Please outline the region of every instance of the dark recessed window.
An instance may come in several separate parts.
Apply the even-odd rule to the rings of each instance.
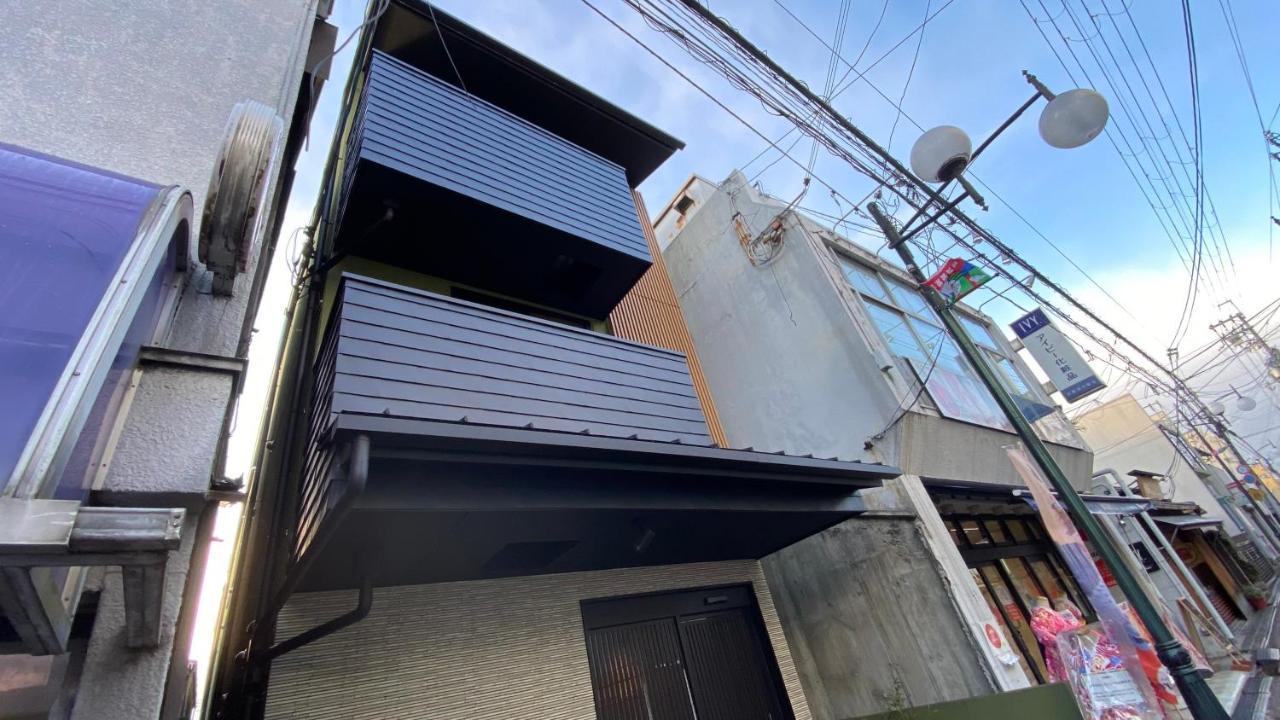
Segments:
[[[590,321],[584,318],[574,316],[481,292],[454,286],[449,289],[452,297],[533,317],[579,328],[590,329],[591,325]]]

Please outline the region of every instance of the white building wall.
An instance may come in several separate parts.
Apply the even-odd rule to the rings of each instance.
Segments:
[[[1001,447],[1017,440],[1015,434],[945,418],[926,408],[904,413],[918,394],[904,364],[896,362],[852,290],[847,287],[832,248],[876,265],[876,255],[789,213],[784,218],[783,249],[768,266],[753,266],[744,253],[732,218],[739,213],[751,233],[761,233],[786,205],[758,193],[736,172],[717,188],[696,177],[683,193],[701,197],[664,253],[673,284],[711,388],[730,445],[803,454],[874,459],[920,476],[1016,486],[1023,485]],[[1078,489],[1087,487],[1093,464],[1088,451],[1051,443],[1050,450]],[[889,270],[911,284],[902,270]]]
[[[1181,502],[1195,502],[1204,509],[1206,517],[1223,520],[1225,530],[1232,536],[1243,531],[1231,518],[1199,475],[1179,454],[1160,428],[1132,395],[1126,394],[1076,417],[1076,425],[1094,453],[1094,470],[1112,468],[1128,481],[1127,473],[1134,469],[1164,474],[1169,477],[1169,496],[1163,499]]]
[[[139,0],[131,2],[52,0],[45,2],[7,2],[0,15],[0,141],[164,185],[182,185],[192,192],[197,223],[230,113],[239,101],[256,100],[272,107],[289,127],[316,17],[317,0]],[[124,645],[122,588],[119,569],[108,569],[75,705],[75,718],[132,720],[160,716],[168,683],[170,699],[181,698],[189,639],[178,619],[192,611],[189,571],[198,572],[208,529],[200,526],[211,477],[223,473],[217,459],[234,386],[227,374],[146,366],[129,412],[101,494],[113,505],[182,506],[189,510],[182,548],[172,554],[165,584],[160,647],[149,651],[128,650]],[[195,260],[194,243],[190,276],[167,347],[222,356],[244,356],[250,334],[251,281],[265,257],[251,257],[232,297],[210,295],[211,276]],[[271,176],[269,192],[274,193],[280,167]]]
[[[371,613],[361,622],[279,658],[273,663],[266,715],[271,720],[383,719],[478,720],[594,720],[595,712],[580,604],[584,600],[730,584],[751,583],[797,720],[812,718],[759,563],[747,560],[535,576],[375,589]],[[292,597],[279,616],[278,637],[290,637],[350,610],[356,598],[353,592],[302,593]]]

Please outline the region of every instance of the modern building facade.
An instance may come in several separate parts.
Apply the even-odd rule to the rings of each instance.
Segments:
[[[0,434],[0,718],[172,718],[188,716],[194,672],[187,662],[202,564],[218,502],[236,497],[224,483],[222,454],[238,395],[257,297],[272,249],[277,205],[288,189],[291,165],[302,140],[308,99],[319,89],[333,36],[320,2],[110,4],[86,2],[10,4],[0,29],[6,60],[0,71],[0,223],[1,296],[0,361],[7,416]],[[225,155],[230,117],[260,119],[260,145],[271,153],[256,160],[255,224],[219,247],[240,253],[222,266],[198,244],[209,181],[241,156]]]
[[[1092,611],[1031,508],[1016,494],[1023,485],[1005,451],[1017,438],[905,271],[793,210],[790,203],[762,194],[736,171],[719,185],[694,176],[655,219],[657,237],[667,242],[664,255],[730,444],[816,455],[861,453],[904,470],[899,484],[913,489],[912,521],[902,531],[921,540],[920,553],[905,564],[929,567],[948,586],[953,609],[944,616],[974,647],[973,663],[992,679],[988,693],[1046,681],[1045,665],[1027,619],[1038,597]],[[802,679],[822,676],[822,667],[838,664],[826,626],[807,623],[814,606],[778,600],[812,593],[830,604],[853,600],[830,595],[816,583],[826,567],[861,568],[867,554],[863,539],[878,531],[863,520],[850,520],[839,527],[848,531],[804,540],[763,563],[782,621],[805,629],[789,637]],[[957,304],[959,317],[1079,492],[1088,492],[1094,465],[1091,451],[1022,361],[1002,329],[974,309]],[[839,703],[864,677],[838,687],[814,681],[805,690]],[[942,691],[950,698],[980,691],[950,684]],[[913,701],[922,683],[903,682]],[[1089,502],[1105,513],[1109,500],[1091,497]],[[889,647],[886,657],[899,661],[898,650]]]
[[[674,138],[425,3],[404,0],[370,6],[317,211],[309,267],[295,299],[223,627],[215,711],[220,717],[591,718],[841,718],[989,692],[999,687],[981,648],[961,629],[956,605],[906,507],[929,499],[897,483],[896,467],[852,461],[865,451],[787,454],[723,442],[724,410],[685,323],[634,188],[681,145]],[[858,563],[823,566],[808,587],[765,578],[810,572],[804,557],[787,555],[798,541],[813,538],[839,546],[862,542]],[[813,610],[782,618],[782,605]],[[939,521],[934,541],[952,543]]]

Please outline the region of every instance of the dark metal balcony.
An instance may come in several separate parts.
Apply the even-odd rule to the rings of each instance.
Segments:
[[[376,586],[763,556],[861,511],[855,491],[897,474],[894,468],[720,448],[712,445],[681,354],[369,279],[345,275],[317,361],[313,422],[299,497],[293,578],[285,590],[355,587],[368,575]]]
[[[349,140],[341,195],[342,213],[334,249],[593,317],[604,317],[652,262],[624,168],[519,117],[386,54],[373,51],[358,112]]]

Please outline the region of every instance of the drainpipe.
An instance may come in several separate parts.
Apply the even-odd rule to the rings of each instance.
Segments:
[[[1154,537],[1164,550],[1164,553],[1152,553],[1162,570],[1174,578],[1182,577],[1184,581],[1179,584],[1190,588],[1201,606],[1207,609],[1216,627],[1231,641],[1235,643],[1235,635],[1209,599],[1198,579],[1189,570],[1163,533],[1159,529],[1146,510],[1138,514],[1149,534]],[[1114,468],[1105,468],[1094,473],[1092,477],[1096,479],[1110,475],[1115,481],[1114,485],[1120,494],[1126,497],[1133,497],[1121,475]],[[1166,553],[1170,562],[1178,568],[1178,573],[1174,574],[1168,564],[1161,560]],[[1189,627],[1188,634],[1192,631]]]

